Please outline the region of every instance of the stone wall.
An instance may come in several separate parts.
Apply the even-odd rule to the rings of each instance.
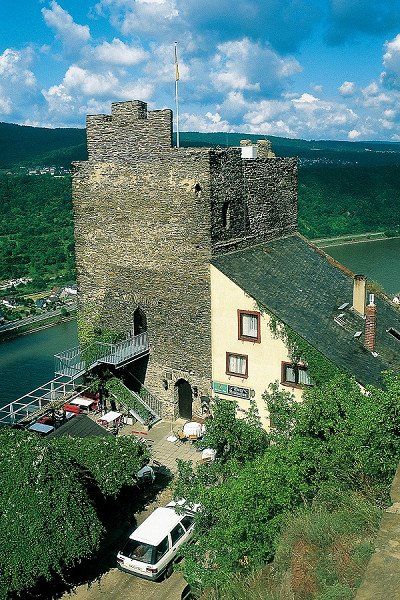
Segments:
[[[146,314],[151,346],[151,354],[145,381],[153,393],[168,402],[174,402],[173,390],[164,391],[162,384],[167,369],[196,374],[197,378],[204,379],[207,393],[211,374],[210,307],[209,259],[211,254],[210,233],[210,185],[208,151],[183,150],[162,155],[143,156],[139,159],[121,164],[92,162],[80,163],[73,179],[78,282],[80,311],[88,318],[99,318],[99,327],[123,331],[129,330],[132,326],[134,311],[139,305]],[[197,193],[194,186],[200,181],[201,192]]]
[[[172,110],[163,110],[147,111],[147,104],[139,101],[112,103],[112,115],[87,115],[87,143],[89,160],[106,160],[129,161],[134,159],[139,154],[150,150],[154,153],[167,150],[172,147]]]
[[[274,158],[262,158],[244,161],[244,173],[246,182],[247,200],[251,234],[255,235],[258,241],[274,238],[293,233],[297,228],[297,158]]]
[[[398,600],[400,597],[400,466],[397,471],[391,487],[391,499],[393,504],[384,512],[375,544],[375,552],[368,563],[364,578],[356,595],[356,600]]]

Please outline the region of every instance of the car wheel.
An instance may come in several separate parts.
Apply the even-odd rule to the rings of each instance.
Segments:
[[[171,562],[167,567],[165,571],[164,579],[167,579],[172,575],[173,571],[173,565]]]

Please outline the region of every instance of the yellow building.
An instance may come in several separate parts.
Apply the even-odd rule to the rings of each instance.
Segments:
[[[269,415],[262,397],[270,383],[278,382],[280,387],[291,392],[297,400],[301,400],[303,389],[313,385],[312,372],[308,370],[305,358],[293,363],[282,330],[282,324],[291,330],[328,361],[355,378],[362,385],[382,385],[382,371],[389,369],[399,370],[400,312],[383,298],[372,298],[366,307],[367,291],[365,277],[355,276],[299,235],[295,234],[214,258],[211,263],[212,394],[221,398],[235,400],[238,407],[238,416],[244,416],[249,408],[251,397],[256,402],[264,427],[269,428]]]

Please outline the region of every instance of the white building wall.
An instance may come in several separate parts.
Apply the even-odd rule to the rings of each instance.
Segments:
[[[238,339],[238,310],[259,311],[257,304],[253,298],[245,294],[245,292],[215,267],[211,264],[211,324],[212,346],[212,378],[214,382],[248,388],[254,391],[254,396],[264,428],[269,428],[269,415],[262,397],[269,384],[276,381],[281,382],[281,365],[282,361],[290,362],[289,354],[286,346],[280,338],[275,338],[271,332],[268,324],[270,319],[269,315],[261,314],[261,342],[245,341]],[[248,378],[226,374],[226,352],[248,355]],[[221,393],[212,393],[224,399],[236,400],[238,404],[238,416],[244,416],[249,407],[249,401],[235,398]],[[281,388],[292,392],[297,400],[301,400],[302,390],[298,388],[292,388],[285,385]]]

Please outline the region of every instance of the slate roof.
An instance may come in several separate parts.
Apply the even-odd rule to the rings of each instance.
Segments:
[[[356,331],[364,331],[365,321],[351,310],[353,286],[352,273],[297,234],[249,248],[216,257],[210,262],[281,321],[290,327],[314,347],[340,367],[351,374],[362,384],[382,385],[382,371],[389,370],[400,371],[400,342],[386,331],[391,327],[400,332],[400,311],[388,302],[375,296],[377,311],[376,357],[363,347],[364,333],[358,340],[353,337]],[[343,326],[334,321],[334,317],[344,313]],[[347,309],[339,311],[338,307],[349,302]]]
[[[81,438],[93,436],[108,436],[112,434],[103,427],[99,425],[89,417],[83,414],[71,418],[58,428],[46,437],[46,439],[70,435],[71,436]]]

